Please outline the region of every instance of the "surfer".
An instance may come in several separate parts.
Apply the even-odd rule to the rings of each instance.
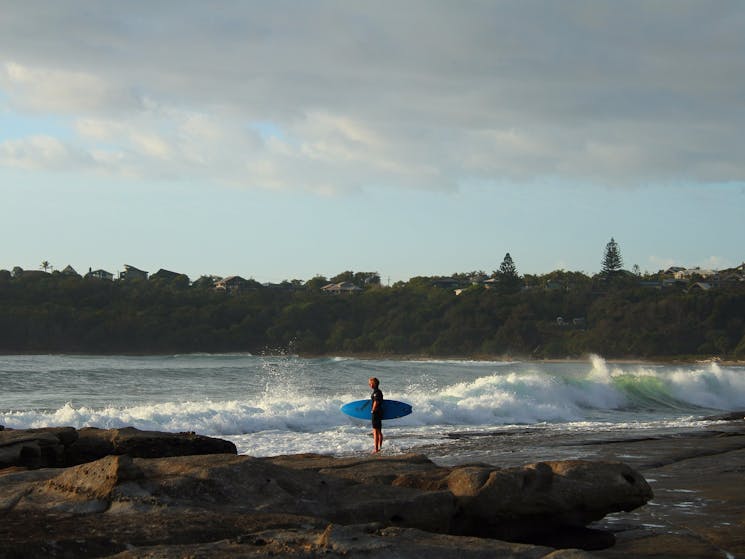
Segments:
[[[375,377],[371,377],[369,380],[369,385],[372,390],[371,397],[372,406],[371,407],[371,413],[373,437],[374,441],[374,449],[373,453],[379,452],[383,443],[382,422],[383,393],[379,388],[379,380]]]

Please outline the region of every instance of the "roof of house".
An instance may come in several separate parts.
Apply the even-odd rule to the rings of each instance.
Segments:
[[[99,270],[91,270],[84,276],[87,277],[105,277],[114,279],[113,278],[113,274],[107,271],[102,269],[97,269]]]
[[[126,272],[137,272],[145,274],[149,273],[147,272],[139,269],[133,266],[126,264],[124,266]]]
[[[160,269],[149,277],[154,278],[164,278],[171,279],[183,276],[184,277],[188,277],[184,274],[163,269]]]
[[[329,284],[326,285],[321,288],[324,291],[332,291],[330,292],[339,291],[344,291],[348,292],[357,291],[363,291],[363,289],[350,282],[339,282],[341,283]]]

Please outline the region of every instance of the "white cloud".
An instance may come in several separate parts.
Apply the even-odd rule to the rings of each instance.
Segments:
[[[133,106],[137,104],[132,96],[118,90],[103,78],[88,72],[72,71],[25,65],[9,60],[3,66],[0,76],[0,84],[9,98],[9,103],[21,110],[39,113],[64,114],[75,114],[79,112],[95,112],[118,107]]]
[[[717,270],[733,267],[733,263],[726,258],[717,255],[713,255],[708,257],[704,260],[700,266],[701,267],[706,269]]]
[[[105,172],[176,178],[189,177],[267,188],[297,188],[329,193],[384,184],[406,188],[453,189],[462,181],[533,180],[546,177],[627,185],[677,181],[710,182],[745,180],[745,160],[740,154],[745,138],[745,115],[740,108],[745,89],[745,9],[738,3],[707,5],[691,2],[495,3],[406,2],[359,5],[323,0],[311,3],[229,4],[219,11],[198,3],[183,3],[177,20],[162,6],[91,5],[87,3],[15,4],[0,21],[0,99],[16,114],[73,115],[76,136],[61,138],[55,158],[39,141],[28,138],[22,143],[26,165],[77,165]],[[269,122],[283,133],[262,138],[252,124]],[[21,150],[21,144],[5,143],[3,153]]]
[[[0,143],[0,165],[31,170],[62,170],[85,165],[85,157],[80,153],[73,152],[64,143],[53,137],[43,135],[39,135],[17,140],[13,140]]]
[[[648,256],[648,264],[652,270],[665,270],[673,266],[678,266],[685,267],[685,265],[677,262],[674,258],[670,257],[663,257],[654,255]]]

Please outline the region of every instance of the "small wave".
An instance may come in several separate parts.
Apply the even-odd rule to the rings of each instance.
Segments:
[[[174,354],[167,357],[175,359],[202,358],[223,358],[227,359],[234,358],[254,357],[253,353],[247,352],[214,353],[202,352],[195,352],[191,353]]]
[[[426,364],[447,365],[476,366],[482,366],[487,365],[501,367],[505,367],[521,363],[520,361],[490,360],[458,359],[438,359],[434,358],[430,359],[420,358],[415,359],[410,359],[406,361],[411,363]]]

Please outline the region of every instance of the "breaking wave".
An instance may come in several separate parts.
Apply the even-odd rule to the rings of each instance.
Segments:
[[[491,373],[463,379],[434,379],[427,374],[425,361],[415,366],[425,368],[421,374],[413,376],[398,390],[385,396],[412,403],[414,414],[389,423],[411,429],[439,426],[481,426],[598,421],[622,422],[636,416],[659,417],[701,416],[716,410],[745,409],[745,370],[710,364],[696,368],[653,365],[619,366],[609,364],[600,357],[592,357],[589,366],[557,369],[543,364],[512,364],[490,367]],[[306,387],[301,380],[311,374],[302,367],[292,375],[276,364],[262,367],[263,381],[254,383],[262,388],[244,396],[228,391],[220,397],[197,397],[194,390],[188,399],[161,397],[159,401],[147,401],[144,394],[139,401],[109,403],[104,405],[76,404],[72,400],[53,408],[0,410],[0,424],[15,428],[30,428],[54,425],[113,427],[132,426],[145,430],[190,431],[219,436],[269,432],[317,433],[359,424],[338,411],[342,403],[362,397],[355,385],[324,386],[324,392]],[[347,366],[349,360],[327,360],[329,366]],[[448,367],[446,362],[438,362],[440,367]]]

